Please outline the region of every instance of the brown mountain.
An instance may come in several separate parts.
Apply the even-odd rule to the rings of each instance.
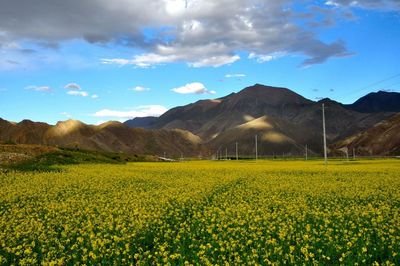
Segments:
[[[153,125],[154,128],[179,128],[188,130],[201,137],[204,141],[208,141],[225,131],[247,122],[249,117],[257,118],[267,114],[271,116],[290,119],[296,115],[296,113],[310,105],[312,101],[308,100],[301,96],[285,88],[270,87],[257,84],[256,85],[246,88],[238,93],[233,93],[225,97],[211,100],[202,100],[186,106],[173,108],[160,117]]]
[[[221,98],[200,101],[184,106],[173,108],[158,118],[138,119],[122,124],[118,122],[108,122],[98,126],[88,125],[78,121],[71,120],[60,122],[53,126],[43,123],[38,123],[27,120],[15,124],[0,119],[0,141],[13,141],[19,143],[40,144],[117,152],[123,152],[131,154],[156,154],[161,155],[165,152],[171,156],[208,154],[228,150],[229,155],[233,155],[236,141],[239,145],[239,154],[244,155],[253,155],[255,151],[255,134],[258,139],[258,151],[260,155],[284,154],[303,155],[306,144],[310,154],[322,154],[322,115],[321,104],[325,105],[327,140],[330,145],[366,130],[396,113],[379,111],[381,104],[374,107],[374,112],[358,112],[346,105],[327,99],[317,102],[309,100],[286,88],[273,87],[257,84]],[[152,129],[128,127],[133,124]]]
[[[400,113],[399,113],[386,120],[382,121],[378,123],[373,127],[347,138],[334,144],[332,148],[343,150],[347,148],[351,151],[355,149],[356,153],[360,155],[400,155]]]
[[[379,91],[377,92],[373,92],[366,95],[362,97],[352,104],[348,105],[347,107],[353,110],[360,112],[370,113],[375,112],[400,112],[400,93],[394,92]]]
[[[127,124],[126,125],[132,128],[151,128],[152,124],[155,123],[158,118],[159,117],[148,116],[150,117],[138,117],[128,120],[123,124]]]
[[[164,151],[169,157],[192,156],[196,156],[205,154],[200,144],[200,138],[187,131],[177,129],[165,130],[167,129],[153,130],[148,130],[136,128],[133,129],[119,122],[107,122],[97,126],[93,125],[87,125],[79,121],[73,120],[62,121],[53,126],[44,123],[34,122],[28,120],[24,120],[19,123],[12,123],[0,118],[0,141],[5,142],[11,142],[27,144],[35,144],[74,148],[115,152],[122,152],[130,154],[164,155]]]
[[[284,88],[273,87],[256,84],[237,93],[233,93],[225,97],[211,100],[203,100],[184,106],[173,108],[151,123],[151,127],[168,129],[177,128],[189,131],[201,137],[205,145],[214,152],[221,149],[233,154],[236,142],[239,142],[239,151],[243,154],[254,154],[255,150],[254,143],[256,134],[258,138],[258,144],[259,154],[266,155],[288,153],[302,155],[306,144],[311,151],[319,155],[322,151],[322,115],[321,106],[323,102],[326,107],[326,121],[328,143],[332,143],[364,130],[389,117],[393,114],[389,112],[369,113],[363,113],[355,111],[337,102],[327,99],[317,102],[311,101],[288,89]]]

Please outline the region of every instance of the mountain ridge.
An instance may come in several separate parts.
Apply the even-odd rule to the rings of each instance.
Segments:
[[[344,149],[354,150],[357,155],[375,155],[377,154],[387,156],[400,155],[400,113],[398,113],[386,120],[382,121],[378,123],[372,127],[357,134],[351,136],[333,145],[338,150],[346,150]]]
[[[178,129],[167,130],[163,129],[155,130],[149,130],[138,128],[130,128],[121,122],[111,121],[98,125],[89,125],[77,120],[72,120],[60,121],[53,125],[25,120],[18,123],[12,123],[0,118],[0,141],[21,144],[29,144],[46,145],[67,148],[94,150],[109,152],[120,152],[131,154],[163,155],[164,152],[171,156],[181,156],[182,153],[188,156],[197,156],[203,153],[203,149],[199,145],[199,139],[191,133]]]
[[[190,131],[201,137],[204,143],[214,150],[221,146],[232,147],[235,142],[241,142],[245,153],[254,153],[254,135],[267,136],[275,135],[290,141],[280,143],[276,143],[277,138],[266,137],[260,139],[260,149],[271,155],[282,151],[289,153],[300,154],[305,144],[316,153],[322,153],[322,139],[321,135],[322,121],[321,104],[325,103],[326,109],[328,140],[330,144],[362,131],[391,116],[394,112],[378,112],[364,113],[358,112],[339,102],[326,98],[316,101],[310,100],[286,88],[266,86],[259,84],[255,84],[235,93],[219,98],[207,100],[202,100],[183,106],[176,107],[168,111],[153,122],[150,127],[154,129],[167,128],[178,128]],[[247,123],[252,119],[258,119],[267,115],[270,123],[274,125],[274,129],[259,129],[255,128],[239,129],[240,125]]]
[[[129,127],[131,120],[124,123],[113,121],[106,122],[100,125],[88,125],[76,120],[60,121],[54,125],[26,120],[16,123],[0,120],[0,141],[12,141],[17,143],[40,144],[64,147],[73,147],[104,151],[161,155],[165,152],[174,156],[182,154],[193,156],[207,156],[221,149],[233,151],[235,143],[239,143],[241,154],[254,154],[254,136],[258,136],[259,155],[269,155],[283,153],[301,156],[307,146],[311,154],[322,154],[322,115],[321,104],[325,103],[326,126],[328,143],[333,149],[337,143],[371,128],[377,124],[390,118],[396,112],[358,112],[349,106],[327,98],[317,101],[310,100],[286,88],[255,84],[235,93],[214,99],[200,100],[190,104],[173,108],[157,118],[135,118],[135,128]]]
[[[379,91],[377,92],[372,92],[362,97],[352,104],[346,106],[355,111],[368,113],[369,112],[400,112],[400,93],[394,92]]]

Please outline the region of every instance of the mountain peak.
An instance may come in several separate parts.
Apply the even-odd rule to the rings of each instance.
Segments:
[[[253,98],[257,99],[257,102],[263,102],[273,106],[285,104],[309,104],[313,102],[307,99],[291,90],[281,87],[276,87],[264,85],[256,83],[255,85],[247,87],[242,90],[231,97],[231,98],[242,99],[249,98]]]
[[[56,126],[76,126],[85,125],[84,123],[78,120],[70,119],[63,121],[58,121],[56,124]]]
[[[271,86],[258,83],[255,84],[251,86],[249,86],[243,89],[242,91],[249,90],[261,89],[265,90],[266,89],[273,89],[271,90],[280,89],[291,91],[290,90],[286,88],[280,87]]]
[[[333,104],[342,105],[342,104],[336,101],[329,98],[322,98],[324,99],[320,99],[317,103],[323,104],[321,103],[328,104]]]
[[[377,91],[379,92],[373,92],[369,94],[374,94],[389,95],[393,95],[397,94],[397,92],[393,92],[382,90]]]
[[[381,90],[377,92],[372,92],[362,97],[352,104],[348,105],[349,108],[356,111],[365,113],[380,112],[400,112],[400,93],[396,92],[389,92]]]

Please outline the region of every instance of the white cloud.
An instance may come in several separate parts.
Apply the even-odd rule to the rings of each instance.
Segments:
[[[141,86],[137,86],[134,88],[130,90],[132,90],[137,92],[141,92],[150,91],[150,88],[145,87]]]
[[[135,108],[132,110],[124,111],[120,111],[107,109],[103,109],[93,114],[93,116],[98,117],[116,118],[119,119],[123,118],[125,119],[129,119],[137,117],[155,116],[159,116],[166,112],[168,110],[166,107],[159,105],[145,105],[143,106],[139,106]]]
[[[178,57],[174,55],[161,55],[153,53],[149,53],[145,54],[137,55],[132,59],[123,59],[119,58],[109,59],[101,59],[102,64],[116,64],[122,66],[129,65],[133,65],[140,68],[148,68],[157,65],[161,65],[161,64],[174,62],[179,60],[179,57]]]
[[[79,84],[75,83],[70,83],[66,85],[63,87],[69,90],[81,90],[81,86]]]
[[[275,52],[277,53],[269,54],[262,54],[250,53],[248,57],[250,59],[254,59],[259,63],[263,63],[277,59],[284,56],[286,54],[282,52]]]
[[[53,91],[51,87],[47,86],[38,86],[30,85],[32,86],[28,86],[24,89],[30,90],[42,92],[46,92],[49,93]]]
[[[94,43],[125,45],[132,48],[132,57],[120,58],[111,55],[101,60],[103,64],[130,65],[137,67],[148,67],[175,62],[182,62],[194,67],[216,67],[236,62],[239,58],[238,52],[257,54],[259,61],[265,62],[271,59],[271,55],[277,52],[305,56],[308,64],[322,63],[333,57],[339,57],[348,52],[345,44],[334,40],[330,42],[323,41],[318,37],[324,35],[315,32],[310,23],[320,21],[321,15],[308,7],[318,5],[315,0],[300,1],[304,8],[297,8],[297,1],[279,0],[153,0],[114,0],[111,5],[108,0],[84,1],[70,0],[59,6],[52,0],[28,1],[24,0],[0,1],[1,16],[0,51],[12,46],[18,51],[24,43],[45,43],[54,45],[71,40],[84,40],[90,44]],[[333,12],[341,12],[337,6],[343,6],[351,10],[356,7],[378,10],[400,10],[400,0],[324,0],[324,9],[334,10]],[[15,62],[0,60],[0,68],[12,69],[26,65],[21,57],[9,57]],[[149,29],[152,33],[150,37],[143,33],[143,29]],[[75,20],[68,19],[73,12]],[[46,25],[45,29],[36,25]],[[137,51],[143,51],[138,56]]]
[[[328,6],[339,7],[354,7],[368,9],[374,9],[386,11],[400,11],[400,1],[396,0],[356,0],[358,1],[352,0],[332,0],[324,2],[326,3],[324,4]]]
[[[62,115],[68,118],[69,118],[73,117],[67,112],[61,112],[60,115]]]
[[[214,56],[201,59],[201,60],[190,63],[188,63],[189,66],[197,68],[204,67],[218,67],[229,64],[233,63],[241,58],[237,55],[230,56],[228,55],[221,55],[219,56]]]
[[[340,5],[334,1],[327,1],[326,0],[325,5],[338,7]]]
[[[246,77],[246,75],[244,74],[227,74],[226,73],[225,78],[239,78]]]
[[[88,97],[90,95],[87,91],[83,91],[81,86],[79,84],[75,83],[70,83],[66,85],[63,87],[69,91],[65,92],[69,95],[76,96],[84,97]],[[94,95],[91,95],[91,98],[95,99],[100,97],[96,94],[92,94]]]
[[[66,93],[69,95],[77,96],[86,97],[90,95],[85,91],[81,91],[71,90]]]
[[[115,59],[101,59],[102,64],[116,64],[120,66],[131,65],[140,68],[147,68],[168,63],[179,62],[187,62],[188,66],[197,68],[202,67],[218,67],[233,63],[241,58],[240,56],[231,54],[229,47],[222,43],[209,43],[204,45],[182,46],[178,45],[174,46],[157,45],[155,49],[155,53],[147,53],[134,56],[133,59],[113,58]]]
[[[211,91],[206,88],[202,83],[198,82],[192,82],[194,83],[190,83],[183,86],[171,89],[171,91],[181,94],[215,94],[216,92],[212,90]]]
[[[102,64],[116,64],[122,66],[128,65],[133,63],[132,62],[132,61],[128,59],[124,59],[115,58],[111,59],[102,59],[100,60]]]

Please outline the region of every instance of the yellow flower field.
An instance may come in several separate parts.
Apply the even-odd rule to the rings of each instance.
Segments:
[[[147,163],[133,163],[125,165],[80,165],[63,167],[64,171],[57,173],[0,173],[0,265],[85,265],[158,264],[163,265],[216,264],[220,265],[317,264],[400,265],[400,160],[366,160],[353,162],[332,162],[326,167],[319,161],[282,161]]]

